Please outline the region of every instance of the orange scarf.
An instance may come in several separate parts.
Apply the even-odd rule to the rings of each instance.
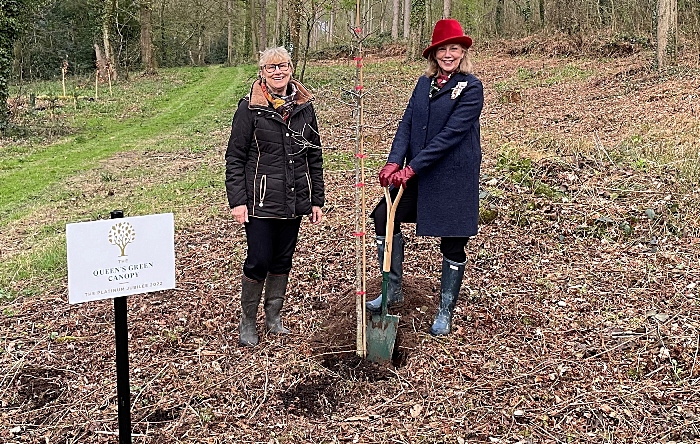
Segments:
[[[270,93],[264,81],[261,81],[261,88],[264,95],[268,101],[278,113],[282,116],[283,120],[287,121],[292,110],[296,102],[296,96],[297,90],[294,84],[290,82],[291,93],[285,96],[281,96],[276,94]]]

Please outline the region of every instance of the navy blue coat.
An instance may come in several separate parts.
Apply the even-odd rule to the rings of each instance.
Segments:
[[[483,106],[483,85],[475,76],[458,73],[453,75],[444,87],[429,98],[431,79],[422,75],[417,83],[396,133],[387,162],[410,165],[416,174],[412,179],[418,182],[416,234],[422,236],[453,237],[465,237],[476,235],[479,215],[479,182],[481,157],[479,117]]]

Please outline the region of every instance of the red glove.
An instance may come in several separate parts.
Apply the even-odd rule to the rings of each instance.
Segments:
[[[405,168],[399,171],[392,175],[390,179],[392,184],[398,189],[401,185],[405,188],[408,180],[415,176],[415,172],[410,166],[406,166]]]
[[[390,178],[393,174],[399,171],[400,167],[397,163],[388,163],[379,171],[379,182],[382,187],[387,187],[391,183]]]

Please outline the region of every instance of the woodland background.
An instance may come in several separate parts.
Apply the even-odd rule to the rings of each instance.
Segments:
[[[99,78],[110,80],[137,70],[150,74],[160,67],[225,63],[229,66],[254,59],[261,48],[283,45],[290,49],[299,79],[303,81],[306,59],[311,56],[347,54],[353,51],[349,30],[360,30],[367,45],[379,46],[400,41],[407,45],[407,59],[416,59],[429,39],[433,23],[441,17],[455,17],[477,41],[495,37],[520,37],[539,32],[556,32],[578,36],[582,45],[592,39],[607,39],[612,46],[651,45],[655,35],[659,67],[674,63],[680,37],[700,49],[700,0],[694,0],[450,0],[267,0],[75,0],[0,0],[0,130],[5,130],[9,117],[6,102],[10,82],[50,78],[68,74],[85,75],[98,68]]]
[[[131,71],[153,72],[158,67],[215,64],[234,64],[253,60],[260,49],[283,44],[292,52],[295,63],[308,57],[350,52],[352,41],[350,29],[360,27],[369,47],[399,42],[408,44],[407,58],[416,59],[429,39],[433,22],[442,17],[455,17],[477,41],[503,37],[516,38],[542,32],[559,33],[578,37],[582,44],[601,39],[613,45],[653,45],[660,19],[672,33],[671,48],[676,49],[677,32],[681,43],[700,48],[700,0],[358,0],[183,0],[0,0],[0,43],[3,69],[11,68],[11,77],[2,80],[26,81],[59,77],[66,61],[68,74],[92,74],[98,60],[102,71],[106,61],[115,75],[128,77]],[[303,79],[303,65],[297,71]]]
[[[687,443],[700,440],[700,114],[699,1],[524,1],[412,2],[406,34],[405,4],[361,2],[359,23],[363,29],[366,174],[376,177],[423,62],[411,61],[428,40],[432,22],[444,15],[456,16],[474,38],[475,74],[484,82],[480,231],[468,246],[468,264],[451,335],[437,339],[426,333],[436,309],[440,256],[436,239],[415,237],[406,227],[405,305],[400,311],[398,347],[391,365],[377,366],[355,356],[356,200],[357,70],[356,4],[335,2],[44,2],[0,0],[0,103],[7,106],[0,145],[0,440],[7,443],[114,443],[117,420],[112,301],[74,306],[67,304],[65,223],[104,219],[112,209],[123,208],[126,216],[173,211],[176,218],[177,289],[129,297],[133,441],[147,444],[256,442],[273,443],[569,443]],[[298,59],[297,72],[316,96],[328,194],[324,225],[303,225],[283,318],[294,334],[283,338],[263,336],[260,346],[248,350],[237,346],[241,263],[245,254],[243,230],[230,219],[223,189],[223,156],[233,110],[256,76],[255,50],[284,43]],[[368,237],[368,294],[377,294],[380,282]],[[378,201],[381,190],[369,179],[368,204]]]

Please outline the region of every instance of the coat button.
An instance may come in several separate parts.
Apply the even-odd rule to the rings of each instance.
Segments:
[[[424,126],[422,128],[423,130],[427,130],[425,129],[428,127]]]
[[[293,164],[293,160],[290,159],[289,163],[292,164]]]
[[[289,133],[284,134],[288,137],[289,137]]]
[[[291,187],[291,191],[294,191],[294,187]]]

